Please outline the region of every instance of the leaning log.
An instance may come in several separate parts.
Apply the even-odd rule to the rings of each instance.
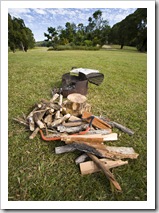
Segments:
[[[108,179],[114,186],[117,190],[121,191],[121,188],[119,184],[116,180],[114,176],[110,171],[110,170],[106,168],[104,164],[95,156],[89,153],[86,154],[95,162],[95,163],[104,173],[105,175]]]

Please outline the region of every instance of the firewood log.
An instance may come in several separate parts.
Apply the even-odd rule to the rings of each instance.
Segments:
[[[119,184],[116,180],[114,176],[110,171],[110,170],[106,168],[102,162],[95,156],[89,153],[86,154],[95,162],[95,163],[104,173],[105,175],[108,179],[114,186],[117,190],[121,191],[121,188]]]
[[[71,134],[79,132],[85,130],[88,126],[88,124],[83,124],[83,125],[75,127],[66,127],[62,125],[57,126],[57,130],[62,133],[63,132],[65,132]]]
[[[85,162],[81,162],[80,165],[80,170],[82,175],[90,174],[101,171],[101,169],[93,162],[95,161],[89,161]],[[110,168],[118,167],[123,165],[128,164],[128,161],[116,160],[115,161],[104,158],[100,159],[99,159],[104,165],[107,169],[112,169]]]

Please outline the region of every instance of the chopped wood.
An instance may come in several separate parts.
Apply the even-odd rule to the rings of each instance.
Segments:
[[[30,131],[34,131],[35,127],[35,124],[32,116],[28,118]]]
[[[58,92],[57,94],[56,92],[50,100],[51,103],[53,103],[59,96]]]
[[[85,153],[81,155],[77,158],[75,160],[76,165],[77,165],[85,161],[88,157],[89,156]]]
[[[42,129],[46,126],[45,125],[41,120],[44,114],[45,114],[45,110],[44,112],[38,112],[33,114],[33,118],[34,122],[38,125],[40,129]]]
[[[62,105],[63,95],[61,93],[59,96],[59,100],[58,104],[60,107],[60,109],[56,112],[55,117],[55,119],[60,119],[60,113],[62,110]]]
[[[44,121],[47,125],[47,126],[51,125],[51,124],[53,121],[52,114],[48,114],[44,119]]]
[[[60,117],[59,119],[52,122],[51,125],[53,127],[57,126],[63,122],[67,120],[68,120],[68,119],[70,116],[70,114],[68,114],[64,115],[61,119]]]
[[[110,170],[105,167],[105,166],[96,156],[89,153],[86,154],[95,162],[95,163],[104,173],[105,175],[108,179],[114,186],[117,190],[121,191],[121,188],[119,184],[116,180],[114,176],[110,171]]]
[[[72,152],[76,150],[76,148],[75,148],[70,144],[67,145],[58,147],[55,147],[55,152],[56,154],[60,154],[70,152]]]
[[[105,141],[113,141],[117,140],[117,133],[111,133],[106,135],[102,134],[104,135],[100,134],[93,134],[77,135],[70,135],[62,137],[61,140],[65,141],[67,143],[71,143],[75,141],[78,142],[76,141],[81,141],[93,143],[93,142],[97,143],[101,143]]]
[[[101,169],[93,162],[95,161],[89,161],[85,162],[81,162],[80,165],[80,170],[82,175],[90,174],[101,171]],[[116,160],[115,161],[104,158],[100,159],[100,161],[104,164],[107,169],[109,169],[120,166],[127,164],[128,164],[128,161]]]
[[[90,130],[86,133],[87,135],[92,134],[99,134],[104,135],[109,134],[113,131],[110,129],[95,129],[97,130],[94,129],[92,130]]]
[[[89,152],[94,154],[100,157],[102,157],[112,159],[122,159],[126,158],[135,159],[137,158],[139,154],[135,153],[135,151],[130,147],[114,147],[114,150],[112,147],[114,146],[107,146],[103,144],[99,143],[93,143],[82,141],[75,141],[72,143],[71,144],[79,150],[86,152]],[[122,150],[124,151],[121,151]]]
[[[83,125],[75,127],[66,127],[62,125],[59,125],[57,126],[57,130],[62,133],[62,132],[66,132],[70,134],[79,132],[85,130],[88,126],[88,124],[83,124]]]
[[[135,153],[134,149],[131,147],[120,147],[110,146],[106,146],[106,148],[108,151],[109,152],[119,157],[120,158],[128,158],[135,159],[140,155],[137,153]]]
[[[76,120],[81,121],[82,121],[82,119],[76,116],[71,115],[68,121],[78,121]]]
[[[29,139],[34,139],[38,132],[39,132],[40,128],[38,126],[29,137]]]
[[[78,120],[77,121],[65,122],[61,123],[65,126],[68,127],[74,127],[82,125],[83,122]]]
[[[92,124],[94,126],[100,129],[106,129],[110,128],[111,129],[112,128],[111,125],[110,125],[106,122],[103,121],[103,120],[96,117],[94,117]],[[88,122],[92,121],[91,120],[91,116],[92,118],[93,114],[89,112],[84,111],[86,112],[83,112],[82,117],[84,119]]]

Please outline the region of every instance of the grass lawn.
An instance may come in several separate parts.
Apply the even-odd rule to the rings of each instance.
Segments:
[[[49,51],[45,48],[36,48],[27,52],[17,52],[14,54],[9,51],[8,85],[9,89],[8,128],[9,147],[8,162],[9,168],[8,172],[9,180],[9,188],[8,199],[11,201],[147,201],[147,55],[133,50],[125,49],[90,51]],[[54,147],[65,144],[62,142],[51,142],[47,143],[41,140],[40,135],[36,136],[34,140],[29,140],[30,132],[26,131],[25,127],[12,120],[16,117],[22,116],[22,112],[27,115],[34,104],[38,102],[43,98],[47,99],[51,99],[51,89],[55,87],[60,87],[62,75],[71,70],[72,66],[96,69],[103,73],[105,77],[103,82],[99,87],[89,83],[88,96],[87,94],[88,101],[92,106],[92,112],[96,115],[103,115],[133,130],[135,133],[132,137],[115,129],[113,130],[119,134],[119,138],[117,142],[107,143],[111,145],[132,147],[139,155],[138,159],[134,160],[128,159],[129,164],[112,170],[123,191],[120,193],[115,191],[111,192],[110,183],[102,172],[81,176],[79,168],[73,161],[80,155],[80,151],[58,155],[54,154]]]

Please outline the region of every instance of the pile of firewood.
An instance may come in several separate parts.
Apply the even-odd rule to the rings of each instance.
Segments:
[[[75,93],[68,95],[67,99],[63,100],[63,96],[59,90],[54,90],[52,94],[52,98],[49,100],[42,99],[39,103],[35,104],[34,108],[27,116],[23,115],[23,118],[14,118],[14,120],[28,127],[31,132],[30,139],[32,139],[36,136],[39,131],[41,138],[45,141],[51,141],[60,140],[65,142],[65,146],[60,146],[55,148],[55,153],[60,154],[77,150],[83,151],[83,154],[76,159],[75,162],[80,168],[81,174],[89,174],[100,171],[102,170],[110,182],[117,190],[121,191],[121,188],[110,169],[116,167],[123,165],[128,164],[128,161],[124,161],[121,159],[128,159],[126,158],[137,159],[138,155],[132,147],[123,147],[109,146],[105,145],[106,141],[116,141],[118,138],[118,134],[112,131],[115,128],[117,128],[131,135],[135,133],[133,131],[113,121],[111,121],[105,118],[94,116],[91,112],[91,105],[87,101],[86,97],[77,93]],[[89,159],[89,161],[85,160]]]

